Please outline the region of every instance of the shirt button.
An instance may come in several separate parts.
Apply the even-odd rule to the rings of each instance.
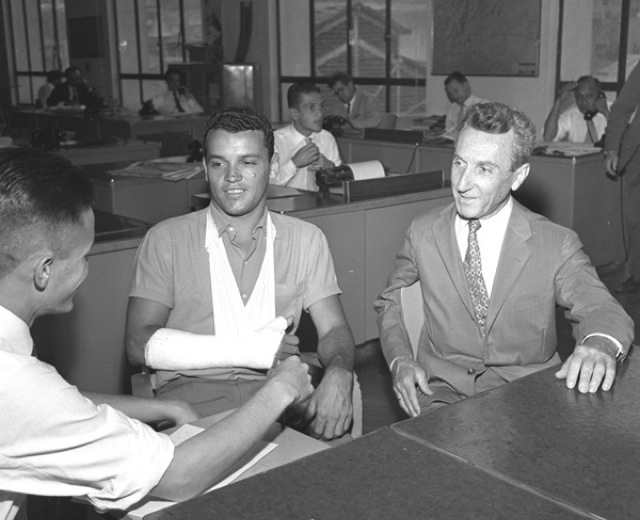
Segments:
[[[470,375],[474,375],[476,372],[476,370],[472,368],[469,368],[467,371],[468,374]]]
[[[243,293],[242,294],[242,298],[245,299],[247,298],[247,294]]]
[[[232,232],[234,231],[234,227],[233,226],[229,226],[228,230]]]

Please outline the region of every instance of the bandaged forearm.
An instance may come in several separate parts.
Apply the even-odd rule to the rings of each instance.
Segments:
[[[270,369],[274,358],[284,335],[287,323],[283,317],[278,317],[263,327],[237,336],[203,335],[165,328],[157,330],[145,345],[145,363],[151,368],[163,370],[181,370],[215,368],[242,367],[257,369]]]

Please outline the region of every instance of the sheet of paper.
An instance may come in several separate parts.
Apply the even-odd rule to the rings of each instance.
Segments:
[[[353,172],[354,180],[362,180],[385,177],[385,173],[384,168],[381,162],[376,160],[367,161],[356,163],[352,163],[348,165]]]
[[[221,488],[233,482],[249,469],[254,466],[263,458],[277,448],[277,444],[272,442],[260,441],[255,449],[250,452],[253,456],[238,468],[222,480],[206,491],[208,492]],[[141,503],[135,508],[127,512],[125,520],[141,520],[147,515],[165,508],[175,503],[167,500],[155,499],[147,499]],[[179,428],[169,436],[175,446],[177,446],[188,439],[201,432],[203,428],[187,424]]]

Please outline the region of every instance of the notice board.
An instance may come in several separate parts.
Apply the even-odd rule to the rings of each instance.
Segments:
[[[539,64],[541,0],[434,0],[434,33],[432,74],[441,74],[445,75],[458,70],[466,75],[539,76]]]

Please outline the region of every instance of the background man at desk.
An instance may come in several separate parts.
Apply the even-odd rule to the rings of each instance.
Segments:
[[[365,128],[373,128],[380,124],[382,113],[378,102],[376,98],[370,94],[361,90],[357,89],[352,79],[346,74],[342,72],[336,72],[329,77],[328,82],[328,86],[333,92],[342,104],[341,109],[337,111],[335,115],[340,116],[345,120],[340,127],[344,136],[362,136]]]
[[[182,84],[182,74],[177,70],[169,68],[165,74],[165,81],[168,89],[166,93],[155,97],[148,101],[143,105],[142,114],[156,112],[162,115],[189,114],[197,114],[205,112],[203,108],[196,99],[192,93],[190,93],[186,86]]]
[[[183,500],[208,489],[260,439],[287,406],[307,399],[312,390],[307,366],[292,356],[271,371],[266,383],[246,405],[225,419],[175,448],[167,436],[156,432],[136,419],[147,421],[170,420],[180,424],[196,419],[197,415],[185,403],[91,393],[82,395],[77,388],[68,384],[55,370],[32,355],[33,345],[29,329],[35,319],[45,314],[69,312],[73,306],[73,296],[88,274],[87,255],[94,242],[93,188],[86,174],[61,157],[29,148],[5,148],[0,151],[0,270],[0,418],[0,520],[14,519],[26,494],[50,496],[83,496],[98,509],[126,509],[149,494],[173,500]]]
[[[97,108],[99,100],[94,90],[83,77],[78,67],[73,66],[67,68],[64,73],[66,81],[56,85],[47,99],[47,104],[50,107],[63,106],[78,106],[82,105],[86,107]]]
[[[329,168],[341,164],[338,147],[335,139],[332,134],[322,128],[323,121],[322,100],[320,90],[316,85],[309,83],[294,83],[288,88],[287,97],[292,123],[275,131],[275,150],[278,156],[279,163],[278,174],[270,182],[277,185],[286,185],[290,187],[311,191],[319,191],[314,174],[320,168]]]
[[[298,326],[303,308],[309,312],[318,332],[318,355],[324,369],[324,376],[303,413],[304,418],[311,421],[312,434],[328,439],[341,436],[349,430],[353,414],[352,405],[354,348],[352,334],[342,308],[331,255],[324,235],[313,225],[293,218],[268,212],[266,202],[269,177],[277,174],[278,162],[274,152],[273,130],[265,117],[248,108],[235,108],[216,113],[209,122],[205,134],[205,165],[211,198],[210,208],[160,223],[149,231],[139,250],[127,314],[126,343],[131,363],[149,366],[156,371],[158,398],[179,398],[190,403],[203,414],[212,414],[239,406],[265,383],[265,369],[269,368],[286,324],[282,317],[293,317],[293,331]],[[286,340],[296,342],[297,338],[287,335]]]
[[[591,76],[582,76],[578,81],[569,83],[562,88],[545,123],[543,136],[545,141],[567,141],[577,143],[599,143],[603,136],[609,114],[608,104],[604,92],[602,92],[599,80]],[[575,99],[575,104],[571,103]]]
[[[453,140],[456,138],[461,128],[464,117],[470,107],[478,103],[486,102],[487,101],[473,94],[472,93],[470,84],[466,76],[462,73],[458,71],[454,71],[446,78],[444,83],[447,96],[450,102],[445,115],[445,132],[443,136]]]
[[[452,166],[453,205],[416,217],[410,226],[387,287],[376,302],[382,347],[392,373],[394,389],[404,411],[413,416],[430,407],[451,403],[558,363],[555,316],[556,303],[565,308],[578,344],[557,374],[572,389],[577,383],[580,392],[595,392],[601,385],[604,391],[612,386],[616,370],[616,358],[625,354],[633,338],[633,322],[600,281],[575,233],[529,211],[514,200],[510,193],[518,189],[529,173],[528,159],[535,142],[535,128],[527,116],[499,103],[477,104],[470,109],[456,145]],[[416,357],[413,352],[404,327],[401,306],[401,288],[420,282],[425,315]]]

